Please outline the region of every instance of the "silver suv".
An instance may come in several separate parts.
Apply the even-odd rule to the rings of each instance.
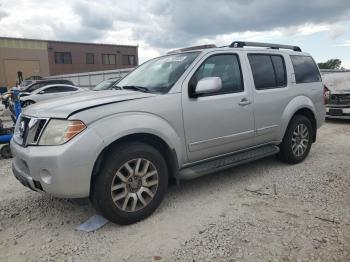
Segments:
[[[324,123],[325,113],[323,86],[320,74],[316,64],[309,54],[301,52],[300,47],[260,43],[234,42],[229,46],[220,48],[208,46],[178,50],[144,63],[120,81],[116,89],[97,92],[86,92],[60,99],[35,104],[24,111],[16,125],[14,137],[11,144],[14,155],[13,172],[18,180],[35,191],[47,193],[57,197],[72,198],[89,197],[99,212],[109,220],[121,224],[130,224],[147,217],[159,206],[170,182],[178,183],[182,179],[189,179],[272,155],[287,163],[298,163],[304,160],[316,138],[316,130]]]

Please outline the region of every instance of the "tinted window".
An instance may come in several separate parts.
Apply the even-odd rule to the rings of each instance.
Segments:
[[[86,64],[94,64],[94,54],[92,53],[86,53]]]
[[[75,85],[71,82],[73,81],[67,80],[57,80],[54,82],[50,82],[47,84],[57,84],[55,83],[60,84],[62,84]]]
[[[61,91],[59,92],[68,92],[77,91],[77,89],[73,87],[65,86],[61,86],[59,90]]]
[[[274,70],[273,65],[271,59],[269,55],[250,55],[248,56],[253,75],[256,90],[257,89],[264,89],[273,88],[276,86],[276,82]]]
[[[53,86],[55,87],[51,87],[44,90],[45,95],[47,93],[52,93],[65,92],[76,91],[77,89],[73,87],[63,86]]]
[[[32,92],[48,84],[45,82],[42,83],[36,83],[32,85],[27,89],[24,91],[28,92]]]
[[[72,56],[70,52],[55,52],[55,63],[58,64],[72,64]]]
[[[255,87],[258,90],[277,88],[282,87],[287,85],[286,77],[286,73],[284,61],[282,56],[276,55],[271,55],[253,54],[248,55],[251,68],[253,75]]]
[[[285,65],[282,56],[272,55],[271,57],[275,71],[276,77],[276,85],[279,86],[284,86],[287,84],[286,75]]]
[[[102,54],[102,63],[108,65],[115,65],[116,63],[116,55],[114,54]]]
[[[307,56],[291,56],[291,59],[293,64],[295,75],[296,83],[302,83],[319,82],[321,81],[321,77],[315,62],[314,61],[311,57]]]
[[[220,77],[222,81],[222,89],[214,94],[234,93],[243,91],[243,84],[240,65],[239,60],[237,55],[231,54],[226,54],[222,55],[215,55],[210,57],[198,68],[196,72],[192,77],[190,81],[190,93],[193,93],[198,81],[206,77]]]
[[[122,58],[123,65],[136,65],[136,59],[134,55],[123,55]]]

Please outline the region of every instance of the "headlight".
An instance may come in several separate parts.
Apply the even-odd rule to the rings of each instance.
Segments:
[[[51,119],[44,130],[39,142],[39,145],[60,145],[65,143],[72,139],[72,138],[80,133],[85,129],[86,129],[86,125],[81,121],[77,120],[72,121],[66,120]]]

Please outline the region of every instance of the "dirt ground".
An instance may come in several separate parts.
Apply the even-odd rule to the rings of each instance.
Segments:
[[[0,160],[0,261],[151,261],[155,260],[170,261],[350,261],[350,121],[328,121],[319,131],[318,141],[313,146],[309,156],[303,163],[296,165],[288,165],[280,163],[273,157],[190,181],[184,182],[178,187],[171,187],[159,209],[149,218],[136,224],[128,226],[121,226],[110,223],[95,232],[87,233],[75,230],[77,226],[96,213],[88,202],[57,199],[31,191],[20,184],[13,176],[11,170],[11,160]]]

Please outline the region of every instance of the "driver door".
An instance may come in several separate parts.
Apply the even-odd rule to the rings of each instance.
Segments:
[[[254,145],[254,123],[250,82],[248,78],[243,74],[240,62],[241,58],[238,53],[223,53],[209,54],[202,58],[198,66],[194,68],[188,78],[184,81],[182,89],[183,117],[188,157],[190,162],[193,162],[243,149]],[[222,82],[222,89],[214,93],[203,95],[192,99],[191,94],[199,80],[206,77],[220,77]]]

